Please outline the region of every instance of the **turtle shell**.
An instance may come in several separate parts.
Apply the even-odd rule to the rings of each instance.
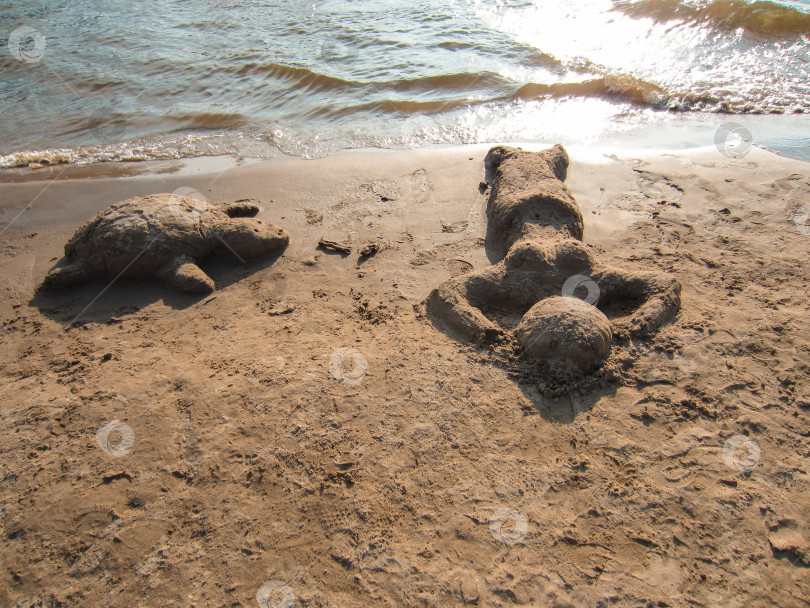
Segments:
[[[120,274],[131,277],[151,277],[167,263],[182,255],[195,259],[205,257],[215,246],[205,235],[211,232],[209,228],[229,219],[224,212],[204,202],[193,198],[170,194],[159,194],[143,197],[135,197],[114,205],[104,210],[77,231],[65,247],[66,258],[72,262],[80,261],[99,274]]]

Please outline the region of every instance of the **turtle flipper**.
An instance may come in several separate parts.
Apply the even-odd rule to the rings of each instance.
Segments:
[[[224,206],[222,209],[230,218],[244,217],[254,217],[259,213],[260,209],[251,199],[243,199]]]
[[[37,291],[48,291],[61,289],[89,282],[93,278],[91,270],[81,261],[59,267],[53,268],[44,278]]]
[[[157,273],[159,278],[179,290],[191,294],[206,294],[212,292],[216,286],[213,281],[189,256],[180,256],[168,264]]]

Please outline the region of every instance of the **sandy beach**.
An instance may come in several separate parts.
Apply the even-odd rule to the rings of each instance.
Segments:
[[[439,281],[490,265],[485,249],[484,145],[397,151],[349,151],[318,160],[215,158],[7,170],[0,175],[2,360],[0,367],[1,606],[50,607],[460,606],[797,607],[810,605],[810,422],[810,308],[807,297],[810,251],[810,164],[754,148],[736,160],[713,148],[638,154],[572,145],[567,184],[583,212],[586,242],[599,259],[624,268],[665,272],[682,283],[681,311],[651,338],[616,345],[600,374],[557,395],[527,376],[517,351],[459,342],[425,318],[424,299]],[[126,198],[181,189],[197,192],[213,205],[255,198],[262,218],[285,227],[292,239],[280,259],[244,264],[212,259],[204,267],[217,289],[204,298],[183,295],[158,282],[107,281],[35,298],[34,289],[60,257],[70,236],[99,210]],[[348,256],[316,247],[321,238],[350,244]],[[380,250],[364,260],[357,253],[371,242]]]

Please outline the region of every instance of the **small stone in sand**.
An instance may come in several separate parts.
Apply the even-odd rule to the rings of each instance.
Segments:
[[[343,243],[322,238],[317,242],[319,247],[326,250],[330,250],[335,251],[347,255],[351,253],[351,245],[347,243]]]
[[[367,258],[377,253],[380,249],[380,245],[377,243],[368,243],[360,250],[359,254],[360,258]]]

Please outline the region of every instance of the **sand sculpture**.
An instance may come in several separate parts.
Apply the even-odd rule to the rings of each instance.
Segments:
[[[210,293],[216,285],[196,263],[211,255],[224,255],[239,260],[277,253],[283,250],[289,242],[289,236],[283,228],[254,218],[260,209],[253,203],[242,201],[220,208],[192,198],[169,194],[157,194],[144,197],[135,197],[114,205],[102,211],[77,231],[65,247],[65,260],[46,275],[39,289],[57,289],[92,281],[118,277],[135,278],[158,278],[180,290],[192,294]]]
[[[540,152],[530,152],[503,146],[494,147],[486,154],[485,165],[492,181],[487,208],[487,245],[500,261],[489,267],[447,280],[432,291],[425,302],[428,315],[468,340],[488,342],[500,341],[512,333],[525,354],[563,372],[592,373],[609,354],[614,337],[621,335],[634,338],[645,338],[677,313],[680,305],[680,285],[674,278],[655,272],[632,272],[601,264],[582,241],[584,223],[579,207],[564,184],[570,159],[560,144]],[[588,295],[583,301],[574,294],[576,284],[588,288]],[[510,319],[514,329],[508,329]]]

